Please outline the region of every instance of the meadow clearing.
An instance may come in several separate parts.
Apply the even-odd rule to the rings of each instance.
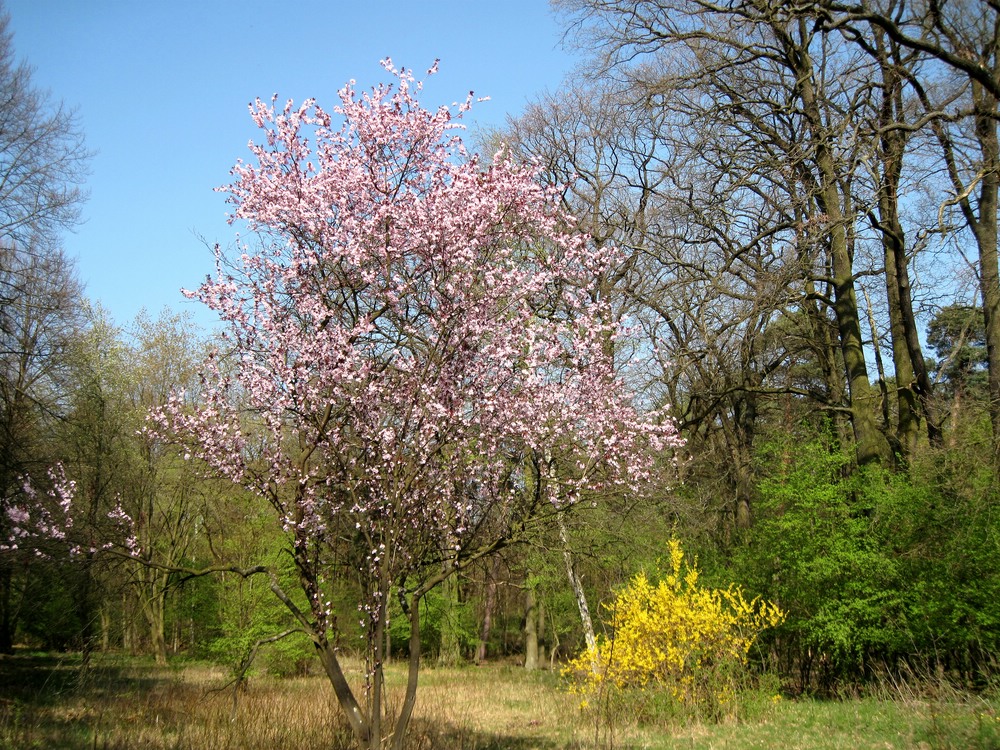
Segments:
[[[985,695],[967,694],[941,683],[886,686],[870,695],[828,700],[771,696],[745,707],[745,717],[720,723],[694,721],[636,724],[622,708],[613,717],[580,707],[580,697],[567,692],[558,674],[547,671],[528,672],[512,664],[478,667],[424,669],[410,747],[426,750],[636,750],[784,748],[790,750],[1000,748],[998,702]],[[351,734],[341,719],[328,682],[321,676],[282,678],[259,674],[234,694],[226,668],[205,663],[180,662],[161,668],[144,659],[101,655],[84,669],[78,655],[22,654],[0,658],[0,748],[81,748],[171,750],[202,748],[244,750],[305,750],[350,748]],[[389,700],[402,689],[403,671],[394,667],[389,670]]]

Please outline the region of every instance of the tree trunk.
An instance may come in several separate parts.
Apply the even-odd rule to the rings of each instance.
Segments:
[[[734,406],[734,428],[735,438],[730,447],[733,456],[735,500],[734,513],[735,531],[739,534],[749,529],[751,525],[752,500],[754,488],[753,463],[754,440],[757,426],[757,396],[756,391],[761,385],[759,378],[754,378],[747,371],[743,377],[744,392],[736,398]]]
[[[532,671],[538,669],[539,659],[538,626],[538,608],[535,588],[529,584],[526,588],[525,597],[526,601],[525,612],[525,659],[524,666],[526,670]]]
[[[957,447],[958,427],[962,407],[963,387],[961,385],[956,388],[949,411],[949,435],[947,443],[949,449],[953,449]]]
[[[884,435],[880,432],[875,416],[875,407],[878,397],[869,380],[861,330],[853,276],[853,263],[847,246],[846,233],[838,210],[836,218],[830,217],[834,224],[831,228],[831,247],[836,293],[834,307],[849,390],[850,410],[856,446],[858,465],[877,464],[888,465],[890,461],[890,450]]]
[[[919,433],[920,407],[917,396],[918,389],[902,311],[904,288],[908,293],[908,280],[905,286],[899,276],[900,266],[906,274],[905,251],[902,240],[902,228],[896,215],[894,202],[885,196],[880,196],[880,225],[882,237],[886,289],[888,302],[893,364],[895,370],[897,418],[896,433],[904,458],[913,454],[916,450]]]
[[[324,636],[314,639],[314,644],[320,659],[339,704],[344,711],[356,739],[363,745],[368,745],[370,736],[370,728],[341,668],[334,648]]]
[[[443,607],[440,628],[441,640],[437,663],[443,667],[454,666],[460,663],[462,658],[460,635],[460,592],[456,575],[450,575],[441,583],[443,602]]]
[[[96,615],[93,600],[93,590],[94,586],[92,566],[94,556],[90,554],[84,559],[81,574],[81,578],[77,583],[75,591],[75,605],[81,628],[80,634],[82,659],[84,666],[88,665],[94,647],[95,635],[95,619]]]
[[[371,750],[379,750],[382,745],[382,729],[383,711],[382,700],[384,688],[384,658],[385,626],[387,615],[388,591],[380,591],[375,617],[374,630],[372,637],[373,650],[371,656],[371,690],[370,703],[371,711],[369,722],[371,730],[369,739]]]
[[[889,409],[890,398],[888,392],[888,388],[877,325],[873,308],[867,290],[862,289],[865,299],[870,332],[878,380],[877,382],[880,395],[883,430],[889,431],[891,424]],[[901,413],[900,420],[902,421],[904,417]]]
[[[980,270],[980,290],[983,308],[988,367],[989,409],[993,435],[994,458],[1000,461],[1000,264],[998,260],[998,232],[997,221],[1000,156],[996,118],[997,100],[974,83],[973,88],[977,107],[976,132],[983,158],[983,174],[979,194],[979,217],[973,228],[979,252]],[[1000,54],[995,53],[997,60],[995,64],[1000,66]]]
[[[596,659],[597,649],[596,637],[582,581],[576,571],[573,555],[569,544],[568,533],[563,516],[561,514],[558,518],[560,538],[563,546],[563,555],[569,581],[575,597],[580,615],[586,643],[589,651],[593,656],[593,668],[596,673],[598,667]]]
[[[409,610],[410,630],[409,651],[407,684],[403,703],[396,724],[392,740],[392,750],[403,750],[403,745],[416,701],[421,650],[419,614],[420,595],[415,593],[411,599]]]
[[[970,78],[974,113],[974,129],[980,157],[978,202],[974,209],[969,197],[974,187],[974,181],[967,185],[963,182],[951,137],[941,123],[933,122],[932,126],[939,141],[964,219],[975,237],[979,258],[979,286],[983,309],[988,370],[989,415],[991,420],[994,463],[1000,461],[1000,266],[998,262],[998,190],[1000,186],[1000,143],[997,130],[998,99],[977,80]],[[984,66],[988,63],[994,80],[1000,82],[1000,36],[994,27],[991,38],[978,49],[967,48],[958,50],[964,56],[982,55]]]
[[[11,566],[8,560],[0,560],[0,654],[13,654],[14,619],[12,615],[12,602],[13,578]]]
[[[843,213],[841,189],[834,156],[814,84],[814,73],[809,49],[793,40],[785,28],[775,25],[772,29],[785,45],[796,74],[798,93],[809,128],[817,181],[815,198],[820,209],[826,216],[834,293],[833,308],[836,318],[842,356],[847,379],[851,418],[859,466],[878,462],[888,466],[891,454],[886,437],[879,431],[874,409],[878,398],[869,380],[854,281],[853,254],[848,235],[847,220]],[[807,39],[806,22],[803,18],[800,22],[801,37]]]
[[[159,581],[160,576],[165,577],[162,573],[151,569],[146,569],[144,576],[149,576],[146,582],[146,597],[142,603],[142,612],[147,625],[151,648],[156,664],[164,666],[167,662],[167,651],[165,633],[165,609],[167,592],[166,581]]]
[[[110,640],[111,618],[107,604],[102,604],[100,611],[100,626],[101,632],[100,636],[101,644],[101,651],[106,653],[110,648]]]
[[[488,646],[492,625],[493,611],[496,605],[497,593],[497,577],[499,573],[499,556],[493,556],[486,574],[483,618],[481,624],[480,635],[475,657],[475,662],[478,666],[486,661]]]
[[[808,277],[805,281],[806,298],[805,311],[814,352],[826,387],[825,397],[827,405],[831,407],[831,419],[833,431],[839,441],[845,442],[849,439],[850,428],[839,407],[847,402],[845,376],[837,355],[839,348],[831,325],[816,300],[818,294],[813,280]]]
[[[930,402],[933,388],[923,356],[913,308],[904,232],[899,216],[899,185],[907,142],[907,132],[895,124],[905,121],[905,108],[902,99],[903,83],[899,71],[904,66],[897,44],[887,48],[884,34],[876,29],[875,42],[882,79],[881,102],[878,122],[881,135],[879,141],[880,163],[878,193],[878,220],[873,222],[882,236],[886,289],[888,302],[894,367],[896,375],[896,400],[898,413],[897,436],[905,457],[916,450],[921,416],[925,421],[929,440],[933,444],[941,444],[940,428],[933,417]]]

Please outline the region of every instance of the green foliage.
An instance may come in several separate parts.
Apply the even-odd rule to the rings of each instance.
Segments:
[[[939,665],[970,678],[987,666],[987,655],[1000,646],[1000,572],[997,562],[1000,522],[991,511],[997,494],[990,464],[970,465],[955,452],[928,453],[906,473],[851,469],[849,458],[820,439],[793,447],[776,442],[763,451],[756,520],[747,544],[733,559],[733,568],[747,572],[750,591],[777,600],[787,609],[788,618],[768,640],[787,672],[798,671],[801,687],[833,687],[838,680],[867,678],[880,669],[893,669],[902,662]]]
[[[996,666],[994,656],[1000,646],[1000,521],[995,511],[1000,496],[987,445],[981,454],[969,446],[929,456],[912,468],[910,481],[896,482],[898,550],[905,560],[908,627],[921,655],[934,655],[944,668],[958,672],[964,679],[982,679]]]
[[[647,499],[640,503],[628,503],[625,499],[611,495],[598,497],[594,502],[583,502],[565,518],[574,567],[582,581],[588,602],[606,601],[639,570],[656,570],[662,556],[664,540],[677,532],[677,506],[690,507],[689,499],[680,499],[664,491],[664,497]],[[523,566],[529,574],[524,586],[531,586],[544,613],[544,633],[540,633],[541,642],[562,657],[578,653],[585,643],[578,604],[568,581],[562,542],[553,528],[548,530],[551,535],[528,547]]]
[[[261,577],[235,580],[224,588],[220,604],[221,633],[208,647],[208,654],[217,661],[240,668],[249,657],[257,642],[274,636],[290,628],[289,615],[284,606],[267,587],[265,579]],[[302,674],[315,657],[311,643],[305,636],[296,634],[262,646],[254,661],[253,669],[266,671],[281,675]]]
[[[443,629],[450,629],[450,636],[457,639],[461,653],[468,654],[474,649],[478,641],[476,614],[473,606],[467,601],[447,601],[447,594],[443,588],[439,587],[428,592],[421,601],[420,620],[421,653],[429,659],[436,659],[441,647]],[[407,655],[410,633],[409,620],[403,613],[397,601],[393,601],[390,610],[389,636],[394,654]]]
[[[60,562],[50,559],[36,558],[20,570],[23,576],[18,607],[20,616],[18,635],[21,641],[27,645],[47,650],[61,651],[78,646],[82,627],[75,597],[79,574],[77,570],[65,561]]]
[[[189,655],[198,658],[210,658],[209,646],[222,634],[222,624],[220,620],[220,598],[225,594],[222,582],[212,575],[183,581],[172,590],[172,595],[168,598],[165,619],[167,634],[176,634],[176,639]],[[190,567],[197,567],[197,560],[188,561]]]
[[[850,474],[848,457],[817,441],[798,446],[793,454],[787,445],[771,445],[764,455],[765,479],[760,483],[757,519],[748,544],[734,567],[748,571],[755,592],[780,601],[789,614],[785,623],[776,632],[776,639],[806,658],[815,653],[819,666],[838,672],[860,666],[868,653],[901,648],[897,627],[899,604],[894,594],[900,590],[900,570],[885,544],[882,509],[869,490],[881,480],[871,472]]]
[[[217,636],[208,644],[207,655],[212,659],[239,669],[250,656],[257,642],[275,636],[297,626],[287,608],[272,592],[268,578],[262,574],[245,578],[230,573],[218,575],[215,582]],[[268,531],[265,513],[259,515],[247,514],[244,519],[246,538],[228,538],[226,554],[244,564],[250,560],[268,560],[278,572],[279,582],[286,591],[296,591],[296,572],[290,556],[282,552],[283,538]],[[260,647],[251,670],[266,671],[282,675],[302,674],[315,658],[311,641],[300,635],[296,634]],[[306,610],[305,603],[300,594],[298,605]]]
[[[968,385],[984,386],[987,359],[984,314],[981,308],[968,305],[955,304],[942,308],[930,322],[927,332],[927,341],[938,357],[940,374],[944,375],[952,390]]]

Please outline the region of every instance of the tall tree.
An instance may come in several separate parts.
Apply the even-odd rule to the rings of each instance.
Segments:
[[[824,2],[803,6],[830,28],[847,30],[860,37],[876,29],[899,46],[920,53],[924,59],[940,63],[963,85],[965,96],[957,112],[944,113],[945,106],[955,101],[954,86],[945,86],[943,102],[935,65],[924,65],[921,74],[910,74],[909,81],[925,105],[927,120],[938,139],[945,168],[952,187],[952,197],[942,201],[941,216],[956,206],[978,249],[979,286],[984,313],[989,380],[990,410],[995,455],[1000,456],[1000,269],[997,216],[1000,187],[1000,140],[997,121],[1000,114],[1000,11],[995,3],[978,0],[959,0],[941,3],[918,0],[887,3],[865,1],[856,3]]]
[[[43,485],[47,468],[59,458],[54,444],[57,420],[65,413],[65,386],[70,372],[68,352],[79,326],[78,316],[80,288],[70,263],[61,252],[49,250],[32,254],[0,245],[0,285],[11,291],[13,299],[0,307],[0,538],[9,538],[10,509],[24,501],[24,480],[30,478]],[[19,551],[0,551],[0,652],[9,653],[13,644],[17,606],[14,585],[15,567],[27,568]]]
[[[30,66],[16,59],[7,14],[0,14],[0,538],[7,537],[7,511],[20,495],[21,476],[30,476],[46,458],[43,423],[58,411],[60,389],[55,385],[65,361],[61,358],[69,340],[80,291],[70,262],[58,248],[57,233],[77,221],[82,195],[80,188],[88,158],[81,134],[71,112],[53,102],[33,85]],[[0,552],[0,653],[11,650],[14,625],[11,554]]]
[[[170,567],[182,564],[193,544],[193,531],[204,511],[201,501],[206,487],[197,481],[195,466],[184,462],[175,447],[166,445],[145,429],[148,411],[165,405],[172,390],[196,387],[201,355],[198,333],[188,319],[164,311],[156,321],[141,312],[129,332],[117,327],[100,307],[91,308],[86,327],[75,337],[73,363],[64,432],[66,468],[76,483],[74,510],[74,536],[86,543],[78,556],[81,578],[77,588],[80,621],[85,625],[84,644],[87,648],[96,635],[99,588],[110,589],[113,581],[105,577],[98,586],[100,550],[117,531],[108,514],[120,509],[136,521],[135,534],[141,560],[117,567],[119,573],[127,571],[131,585],[124,589],[121,575],[117,579],[122,597],[134,595],[135,607],[142,615],[147,642],[158,663],[166,662],[165,618],[171,579]],[[136,629],[131,623],[122,622],[122,627]]]
[[[165,443],[145,427],[146,417],[151,410],[161,408],[168,402],[172,392],[180,389],[197,390],[200,366],[205,348],[198,330],[187,317],[164,310],[155,320],[142,312],[134,322],[130,337],[128,379],[125,387],[133,421],[133,449],[134,463],[130,489],[122,505],[130,517],[137,520],[136,535],[140,560],[133,565],[139,601],[152,651],[158,663],[165,663],[167,658],[166,621],[168,601],[176,577],[171,571],[194,557],[196,550],[196,530],[210,514],[209,501],[214,488],[199,475],[198,467],[183,459],[176,447]]]
[[[86,321],[73,339],[71,378],[68,384],[67,407],[62,433],[64,463],[76,483],[74,511],[75,530],[82,544],[77,559],[75,601],[81,628],[82,649],[86,661],[96,644],[104,595],[110,593],[110,581],[102,576],[97,552],[107,535],[107,514],[113,509],[118,498],[129,489],[128,478],[131,470],[130,449],[137,426],[127,405],[127,352],[119,329],[101,306],[86,306]]]
[[[160,414],[162,428],[187,440],[192,453],[272,504],[298,571],[302,597],[294,598],[265,567],[242,572],[271,574],[271,586],[313,644],[358,740],[371,748],[402,745],[415,701],[420,657],[420,603],[423,596],[458,570],[508,544],[531,524],[571,506],[587,484],[608,482],[638,493],[652,466],[650,451],[677,443],[672,423],[640,415],[611,367],[606,344],[615,337],[603,304],[590,293],[615,256],[566,231],[568,220],[532,171],[500,155],[486,170],[453,135],[453,113],[447,108],[427,112],[416,100],[413,76],[384,64],[397,81],[359,95],[351,84],[340,91],[340,104],[329,114],[309,99],[300,106],[256,103],[251,111],[267,142],[252,148],[255,164],[239,163],[228,191],[236,219],[247,220],[266,244],[258,253],[245,248],[228,260],[219,252],[219,272],[195,293],[226,322],[229,349],[208,362],[200,405],[176,396]],[[328,605],[328,585],[340,565],[350,566],[361,583],[367,650],[368,698],[360,701],[343,677],[336,642],[345,632]],[[388,599],[397,594],[410,621],[409,674],[400,713],[390,718],[382,701]],[[541,467],[537,477],[527,476],[529,464]]]
[[[575,83],[530,105],[522,116],[511,121],[503,136],[520,154],[542,164],[551,181],[567,185],[564,201],[592,235],[623,249],[625,260],[603,280],[603,295],[613,301],[614,314],[633,327],[633,334],[616,354],[624,362],[642,359],[642,368],[633,374],[651,399],[670,403],[682,429],[691,436],[693,453],[711,463],[711,472],[727,485],[716,494],[731,501],[712,510],[743,524],[750,511],[749,475],[759,400],[771,386],[770,375],[787,356],[782,350],[763,346],[762,331],[790,304],[801,270],[783,259],[782,245],[793,232],[788,196],[778,188],[748,177],[750,153],[766,158],[764,149],[747,149],[732,130],[698,109],[689,88],[665,88],[659,69],[651,66],[637,72],[648,79],[630,83],[604,79],[593,84]],[[776,172],[774,161],[762,171]]]
[[[724,166],[723,173],[741,174],[736,190],[714,206],[718,231],[734,232],[737,244],[749,239],[751,248],[760,246],[757,237],[769,240],[783,261],[781,247],[794,248],[801,275],[798,306],[804,310],[817,308],[815,342],[823,341],[827,314],[834,320],[836,351],[826,354],[829,391],[845,402],[830,404],[832,410],[846,409],[859,463],[891,461],[891,449],[878,421],[880,396],[870,382],[856,288],[860,257],[856,259],[860,207],[856,205],[853,184],[860,156],[857,121],[865,100],[858,96],[873,66],[857,50],[821,37],[816,28],[781,4],[751,3],[722,6],[708,2],[656,0],[638,3],[566,0],[555,5],[567,12],[575,29],[595,53],[595,68],[638,81],[652,92],[683,92],[666,99],[668,106],[680,101],[708,134],[695,154],[719,152],[719,133],[743,148],[727,150],[735,167]],[[733,199],[754,192],[773,215],[758,214],[762,232],[755,237],[729,218]],[[714,160],[708,173],[717,178],[721,160]],[[780,193],[788,197],[783,208],[774,199]],[[770,165],[762,169],[761,156],[769,157]],[[728,250],[726,257],[741,258]]]
[[[932,443],[940,443],[940,430],[931,408],[933,386],[924,360],[913,303],[910,266],[912,248],[908,246],[900,205],[904,188],[904,160],[908,153],[911,134],[920,128],[919,110],[912,93],[907,97],[907,81],[918,67],[919,59],[917,54],[900,46],[876,27],[871,39],[854,37],[854,41],[874,59],[879,74],[876,94],[872,102],[870,119],[872,131],[865,135],[870,144],[873,200],[868,215],[872,225],[878,232],[883,250],[883,266],[894,371],[898,449],[904,455],[911,455],[916,449],[921,420],[925,420],[928,437]]]
[[[950,430],[949,445],[954,446],[957,442],[958,428],[963,412],[969,412],[968,398],[970,394],[988,397],[988,363],[985,328],[981,307],[965,304],[952,304],[940,310],[930,322],[927,331],[927,343],[937,355],[936,374],[941,386],[942,394],[951,400],[947,411]]]
[[[53,101],[32,83],[32,69],[27,63],[17,60],[8,15],[0,10],[0,242],[8,246],[15,245],[30,253],[39,242],[51,241],[62,230],[76,224],[84,195],[81,186],[86,175],[90,156],[73,111]]]

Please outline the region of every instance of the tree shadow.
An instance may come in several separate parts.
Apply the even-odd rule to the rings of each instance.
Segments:
[[[88,697],[106,697],[124,690],[134,691],[152,687],[158,680],[155,676],[141,676],[135,668],[121,659],[95,658],[85,665],[79,653],[61,653],[17,652],[12,655],[0,655],[0,701],[42,705],[50,705],[58,702],[71,693]]]
[[[122,655],[96,655],[86,667],[79,654],[24,652],[0,658],[0,748],[58,748],[115,750],[218,747],[258,750],[311,750],[319,746],[347,750],[353,747],[350,731],[333,702],[322,705],[334,715],[314,716],[309,726],[299,725],[297,716],[267,712],[272,693],[252,691],[240,697],[239,719],[227,695],[204,683],[187,681],[175,667],[155,667],[151,661]],[[472,727],[454,714],[414,716],[406,744],[407,750],[594,750],[594,737],[512,711],[506,724],[491,728]],[[638,750],[639,746],[616,741],[618,750]],[[325,691],[325,684],[317,679],[317,688]]]
[[[125,659],[94,658],[86,665],[79,653],[16,652],[12,655],[0,655],[0,747],[77,748],[90,747],[93,733],[94,713],[118,696],[141,694],[163,681],[153,676],[145,676]]]
[[[407,739],[407,750],[591,750],[595,748],[592,738],[581,737],[569,738],[550,736],[543,728],[533,733],[530,726],[521,731],[480,731],[446,722],[415,718],[411,724],[410,735]],[[615,741],[614,746],[618,750],[639,750],[641,745]]]

